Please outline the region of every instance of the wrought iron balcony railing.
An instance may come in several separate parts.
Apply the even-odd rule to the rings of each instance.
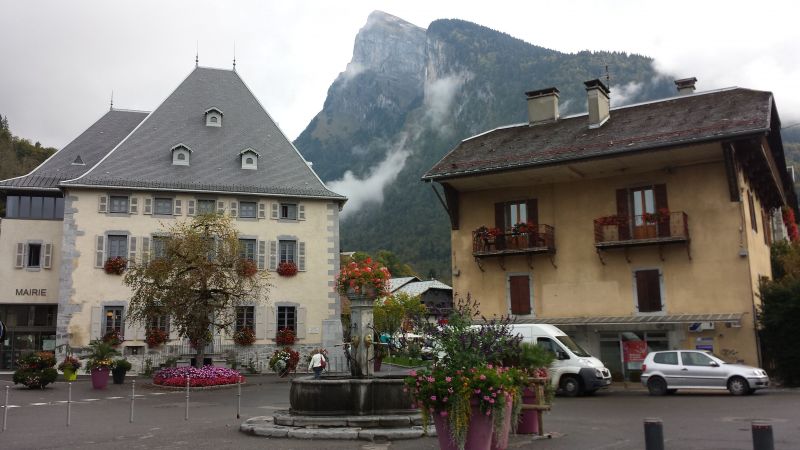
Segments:
[[[500,231],[500,230],[473,231],[473,256],[478,257],[510,255],[517,254],[555,253],[555,234],[553,226],[542,224],[526,227],[522,230],[515,232],[511,230]]]

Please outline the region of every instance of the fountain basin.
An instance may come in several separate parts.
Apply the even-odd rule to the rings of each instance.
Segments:
[[[412,399],[408,392],[404,392],[404,375],[390,375],[370,378],[354,378],[346,376],[327,376],[317,380],[311,376],[292,379],[290,394],[290,411],[291,415],[316,416],[418,414],[419,410],[411,407]]]

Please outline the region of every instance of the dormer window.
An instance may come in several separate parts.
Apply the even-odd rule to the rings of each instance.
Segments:
[[[223,114],[221,110],[215,107],[211,107],[205,111],[206,126],[217,127],[222,127],[222,122]]]
[[[242,169],[257,170],[257,160],[260,156],[256,151],[251,148],[248,148],[240,152],[241,163]]]
[[[172,165],[179,165],[190,166],[190,159],[192,150],[183,144],[179,144],[174,146],[171,150],[172,154]]]

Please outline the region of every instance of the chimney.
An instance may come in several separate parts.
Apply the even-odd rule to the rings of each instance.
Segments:
[[[527,102],[528,107],[529,125],[534,125],[556,121],[559,117],[558,101],[559,95],[559,90],[553,86],[549,88],[526,92]]]
[[[610,115],[610,92],[608,88],[603,82],[598,79],[588,81],[584,82],[587,92],[589,124],[589,128],[598,128],[604,124],[608,119]]]
[[[695,90],[695,84],[698,80],[694,77],[690,77],[692,78],[688,78],[676,80],[674,82],[678,91],[679,95],[687,95],[692,94]]]

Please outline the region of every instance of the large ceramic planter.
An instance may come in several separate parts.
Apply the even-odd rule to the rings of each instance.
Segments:
[[[112,375],[113,383],[116,384],[124,384],[124,382],[125,376],[127,371],[116,370],[112,370]]]
[[[109,374],[110,370],[107,368],[93,368],[91,371],[91,375],[92,385],[94,389],[102,390],[106,388],[108,384]]]
[[[63,372],[65,381],[69,382],[72,381],[76,381],[77,377],[77,373],[75,370],[71,369],[64,369]]]
[[[505,396],[506,404],[503,421],[501,429],[495,431],[497,433],[492,433],[491,448],[493,450],[506,450],[508,446],[508,442],[511,425],[513,407],[512,397],[507,394]]]
[[[465,450],[489,450],[492,443],[492,416],[487,416],[481,412],[477,404],[477,401],[473,401],[471,413],[467,431],[465,446]],[[437,412],[433,412],[433,419],[436,429],[440,450],[458,450],[458,447],[452,438],[450,430],[449,421],[447,416],[442,416]]]

